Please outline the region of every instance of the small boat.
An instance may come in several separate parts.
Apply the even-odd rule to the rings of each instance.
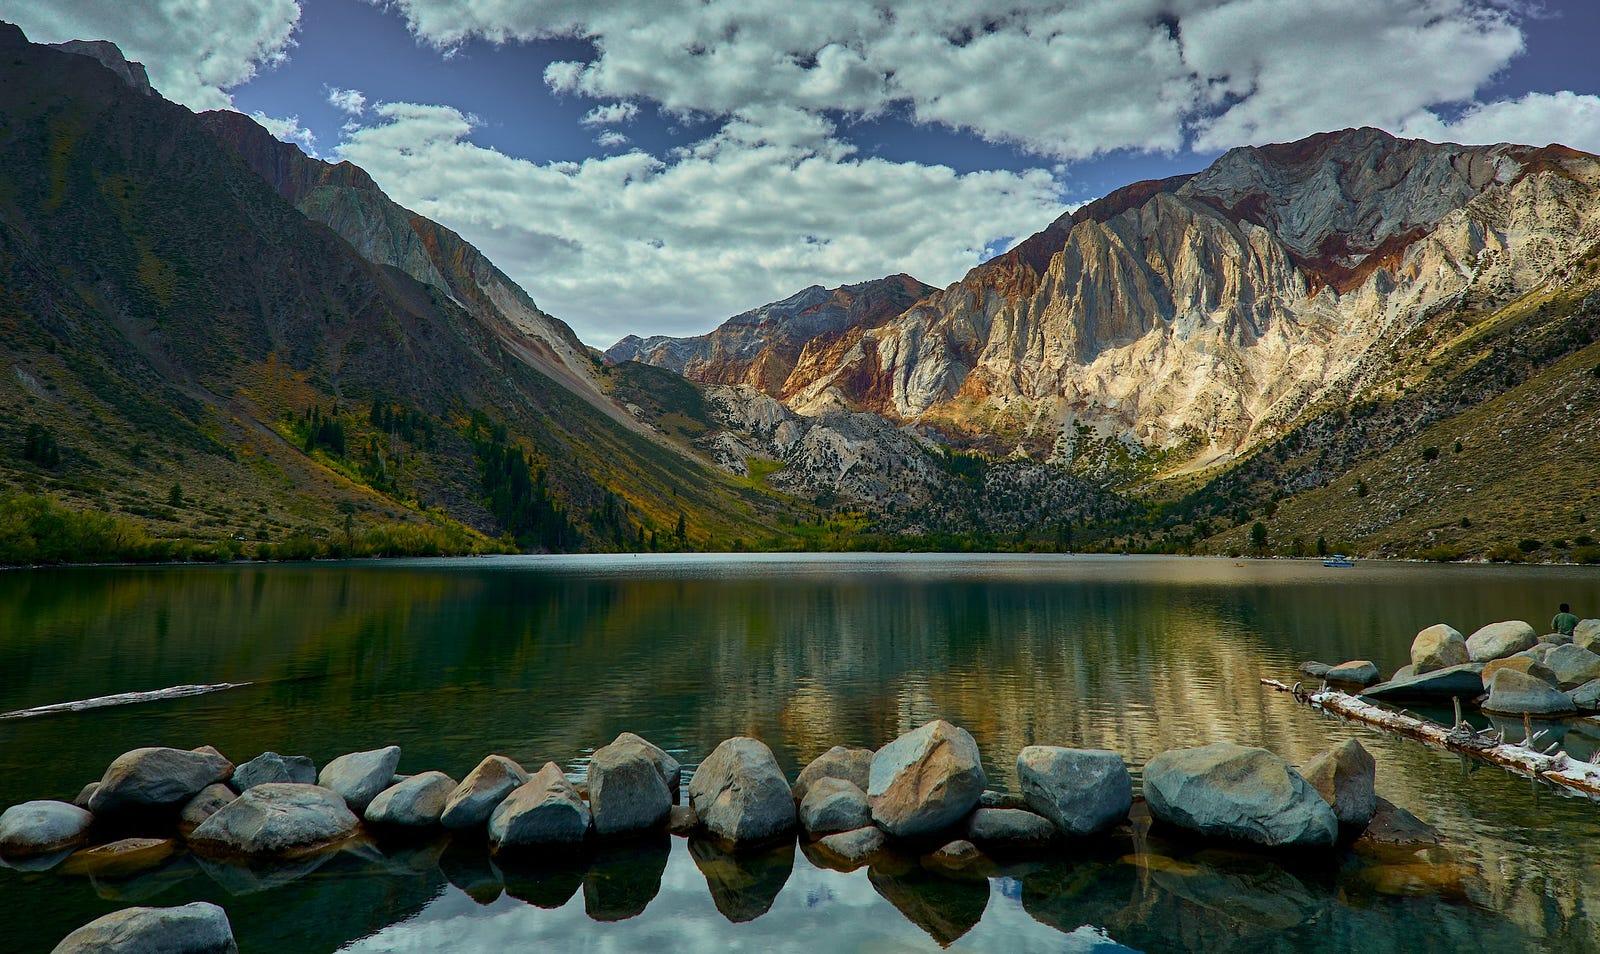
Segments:
[[[1324,559],[1322,565],[1329,568],[1351,568],[1355,565],[1353,560],[1341,554],[1336,554]]]

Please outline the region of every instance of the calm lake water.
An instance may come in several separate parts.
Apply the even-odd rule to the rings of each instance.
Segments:
[[[459,779],[487,752],[505,752],[533,769],[550,759],[581,777],[587,754],[625,729],[641,733],[693,766],[724,738],[743,733],[766,740],[790,775],[834,743],[874,746],[940,715],[971,730],[982,748],[993,788],[1014,789],[1014,753],[1032,743],[1114,748],[1137,769],[1160,750],[1226,739],[1268,747],[1298,764],[1352,736],[1377,757],[1379,793],[1440,828],[1448,850],[1404,863],[1371,864],[1346,855],[1299,863],[1164,843],[1141,832],[967,881],[937,879],[906,858],[847,873],[826,869],[796,844],[736,858],[679,837],[609,849],[583,871],[497,866],[474,844],[380,843],[291,868],[247,871],[179,855],[159,869],[116,878],[0,869],[0,947],[44,951],[77,925],[122,906],[209,900],[226,907],[243,951],[493,951],[544,942],[560,950],[898,951],[937,948],[1017,951],[1140,950],[1600,950],[1600,806],[1317,714],[1257,685],[1261,676],[1291,677],[1298,661],[1372,658],[1386,673],[1404,663],[1415,631],[1440,620],[1467,632],[1489,621],[1523,617],[1542,629],[1559,601],[1600,616],[1600,574],[1593,570],[1367,564],[1341,571],[1306,563],[1147,558],[717,556],[516,558],[311,565],[78,569],[0,573],[0,711],[186,683],[253,682],[213,695],[0,723],[0,804],[74,794],[120,752],[140,745],[217,746],[237,762],[268,749],[326,760],[347,751],[400,743],[404,773],[438,768]],[[1588,757],[1600,732],[1575,724],[1560,728],[1569,750]]]

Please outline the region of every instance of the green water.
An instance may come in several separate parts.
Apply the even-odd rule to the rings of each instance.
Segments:
[[[400,743],[404,773],[439,768],[459,778],[491,750],[535,767],[550,759],[581,777],[586,754],[624,730],[640,732],[692,765],[730,734],[763,738],[790,774],[833,743],[876,745],[936,715],[969,728],[983,749],[993,787],[1013,788],[1015,751],[1032,742],[1113,748],[1137,768],[1162,749],[1225,739],[1270,747],[1298,764],[1344,738],[1359,737],[1379,761],[1378,792],[1439,827],[1449,851],[1426,864],[1372,866],[1351,858],[1270,860],[1131,837],[997,870],[987,881],[938,880],[907,858],[848,873],[826,870],[795,844],[741,858],[677,838],[610,849],[583,870],[503,868],[468,843],[380,843],[283,870],[228,869],[181,854],[159,869],[117,879],[0,869],[0,947],[44,951],[78,924],[128,904],[222,903],[244,951],[495,951],[540,942],[556,950],[896,951],[935,948],[1062,951],[1105,948],[1366,951],[1600,949],[1600,806],[1316,714],[1258,686],[1261,675],[1289,676],[1300,659],[1372,658],[1386,672],[1405,662],[1412,633],[1442,619],[1465,631],[1496,619],[1526,618],[1542,629],[1559,601],[1600,616],[1600,574],[1589,570],[1367,565],[1332,571],[1317,565],[1171,558],[850,557],[536,558],[283,566],[81,569],[0,573],[0,711],[185,683],[253,682],[207,696],[0,723],[0,805],[38,797],[69,798],[120,752],[140,745],[216,746],[238,762],[268,749],[326,760],[346,751]],[[1560,728],[1569,750],[1587,757],[1596,743],[1577,726]]]

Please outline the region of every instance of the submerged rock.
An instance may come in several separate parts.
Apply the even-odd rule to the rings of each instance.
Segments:
[[[373,799],[367,807],[364,817],[368,822],[387,825],[417,827],[437,825],[446,801],[458,783],[443,772],[430,771],[411,776],[386,789]]]
[[[1600,654],[1576,645],[1561,645],[1552,648],[1543,655],[1543,665],[1555,675],[1558,687],[1562,689],[1572,689],[1593,679],[1600,678]]]
[[[392,745],[381,749],[346,754],[334,759],[323,768],[318,778],[318,785],[341,795],[354,812],[361,813],[378,794],[390,786],[401,755],[401,747]]]
[[[488,823],[489,841],[496,851],[517,847],[580,844],[588,837],[592,823],[591,810],[555,762],[547,762],[537,773],[507,796],[493,812]]]
[[[107,769],[89,802],[89,810],[97,815],[168,809],[176,809],[208,785],[227,779],[233,771],[234,766],[219,754],[159,747],[147,747],[129,751],[117,757]]]
[[[461,782],[448,797],[441,815],[441,822],[446,828],[461,829],[485,824],[494,810],[512,790],[528,781],[528,773],[519,763],[503,755],[491,754],[483,759]]]
[[[834,746],[808,764],[798,775],[792,789],[794,798],[798,803],[805,798],[811,785],[821,778],[835,778],[849,781],[864,792],[868,789],[870,768],[874,753],[872,749]]]
[[[74,847],[86,840],[94,817],[88,810],[64,802],[48,800],[35,800],[11,806],[0,814],[0,855],[9,858],[29,858],[53,853]]]
[[[816,780],[811,786],[807,795],[800,803],[798,811],[800,823],[809,834],[816,836],[853,830],[871,824],[871,810],[865,793],[853,783],[843,779],[827,777]]]
[[[1132,801],[1131,777],[1121,756],[1109,751],[1034,745],[1023,748],[1017,756],[1016,769],[1023,796],[1029,808],[1043,816],[1068,835],[1083,836],[1100,833],[1126,820]]]
[[[940,831],[957,823],[975,808],[987,783],[977,745],[968,732],[943,720],[935,720],[903,735],[879,750],[871,760],[868,793],[875,822],[897,837],[914,837]]]
[[[195,902],[171,908],[132,907],[103,916],[73,931],[54,948],[53,954],[207,954],[237,954],[238,949],[227,916],[221,907],[207,902]]]
[[[1511,669],[1500,669],[1490,683],[1488,699],[1481,706],[1485,711],[1498,713],[1544,715],[1567,715],[1577,710],[1573,700],[1538,677]]]
[[[848,866],[858,865],[884,849],[886,842],[885,832],[875,826],[868,825],[854,830],[827,835],[817,841],[816,846],[824,850],[832,859],[842,862]]]
[[[736,736],[721,743],[697,769],[689,785],[691,803],[702,825],[717,836],[733,842],[760,841],[787,832],[796,825],[796,809],[788,783],[769,748],[758,740]]]
[[[1484,663],[1467,663],[1404,678],[1398,677],[1368,688],[1361,694],[1366,698],[1387,701],[1431,700],[1446,701],[1453,697],[1472,699],[1482,694],[1484,690],[1481,674]]]
[[[1321,679],[1326,678],[1328,673],[1332,667],[1328,664],[1317,661],[1304,661],[1298,667],[1298,671],[1303,674],[1311,677],[1315,679]]]
[[[680,835],[688,835],[699,827],[699,819],[691,805],[673,805],[668,815],[667,828],[671,834]]]
[[[1471,661],[1480,662],[1501,658],[1532,648],[1538,641],[1538,635],[1531,625],[1523,621],[1504,621],[1487,625],[1474,632],[1466,641],[1466,647]]]
[[[1340,825],[1364,828],[1371,820],[1378,804],[1374,789],[1376,765],[1372,757],[1357,740],[1351,739],[1339,746],[1312,759],[1305,767],[1302,775],[1333,809]]]
[[[267,783],[289,783],[314,784],[317,780],[317,770],[313,760],[305,756],[284,756],[269,750],[236,767],[232,776],[232,787],[241,793],[257,785]]]
[[[1328,681],[1367,686],[1379,681],[1379,671],[1376,665],[1368,660],[1351,660],[1330,668],[1325,675]]]
[[[1030,810],[1005,808],[978,808],[969,819],[966,832],[968,839],[982,847],[1009,850],[1036,848],[1050,843],[1058,837],[1060,831],[1050,820]]]
[[[1366,828],[1353,846],[1358,853],[1373,856],[1388,856],[1396,854],[1408,854],[1424,848],[1438,845],[1442,840],[1438,831],[1407,810],[1379,797],[1375,801],[1375,811]]]
[[[254,787],[213,814],[190,835],[191,844],[218,854],[273,855],[280,856],[307,853],[347,839],[357,831],[359,823],[343,796],[327,788],[297,783],[265,783]]]
[[[1332,808],[1300,774],[1282,758],[1266,750],[1223,742],[1194,748],[1164,752],[1151,759],[1144,771],[1146,801],[1153,816],[1161,821],[1201,835],[1226,838],[1271,847],[1333,845],[1339,826]]]
[[[136,837],[123,839],[79,850],[69,857],[59,870],[65,874],[78,874],[104,878],[124,878],[138,872],[157,867],[173,855],[177,847],[173,839]]]
[[[595,751],[588,767],[588,791],[595,832],[601,836],[618,835],[661,828],[670,811],[672,796],[650,752],[636,735],[630,739],[619,736],[618,740]]]
[[[1415,675],[1421,675],[1432,671],[1451,667],[1470,662],[1470,656],[1461,633],[1449,625],[1440,623],[1421,630],[1414,639],[1409,653]]]

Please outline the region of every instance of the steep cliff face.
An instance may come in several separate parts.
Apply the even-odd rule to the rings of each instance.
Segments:
[[[1390,358],[1385,345],[1457,305],[1491,306],[1561,278],[1600,234],[1600,159],[1558,147],[1475,147],[1400,140],[1375,129],[1325,134],[1286,145],[1234,149],[1198,175],[1136,184],[1085,207],[881,325],[857,329],[805,348],[786,384],[786,403],[806,415],[834,408],[874,411],[896,421],[926,422],[975,445],[1071,460],[1087,436],[1113,440],[1195,466],[1230,457],[1273,435],[1321,397],[1350,398]]]
[[[813,285],[785,299],[737,315],[705,335],[683,338],[663,336],[624,338],[605,353],[611,363],[637,360],[669,369],[704,385],[747,385],[773,398],[788,395],[790,375],[805,348],[822,346],[850,330],[877,325],[897,315],[935,289],[905,274],[829,289]]]

